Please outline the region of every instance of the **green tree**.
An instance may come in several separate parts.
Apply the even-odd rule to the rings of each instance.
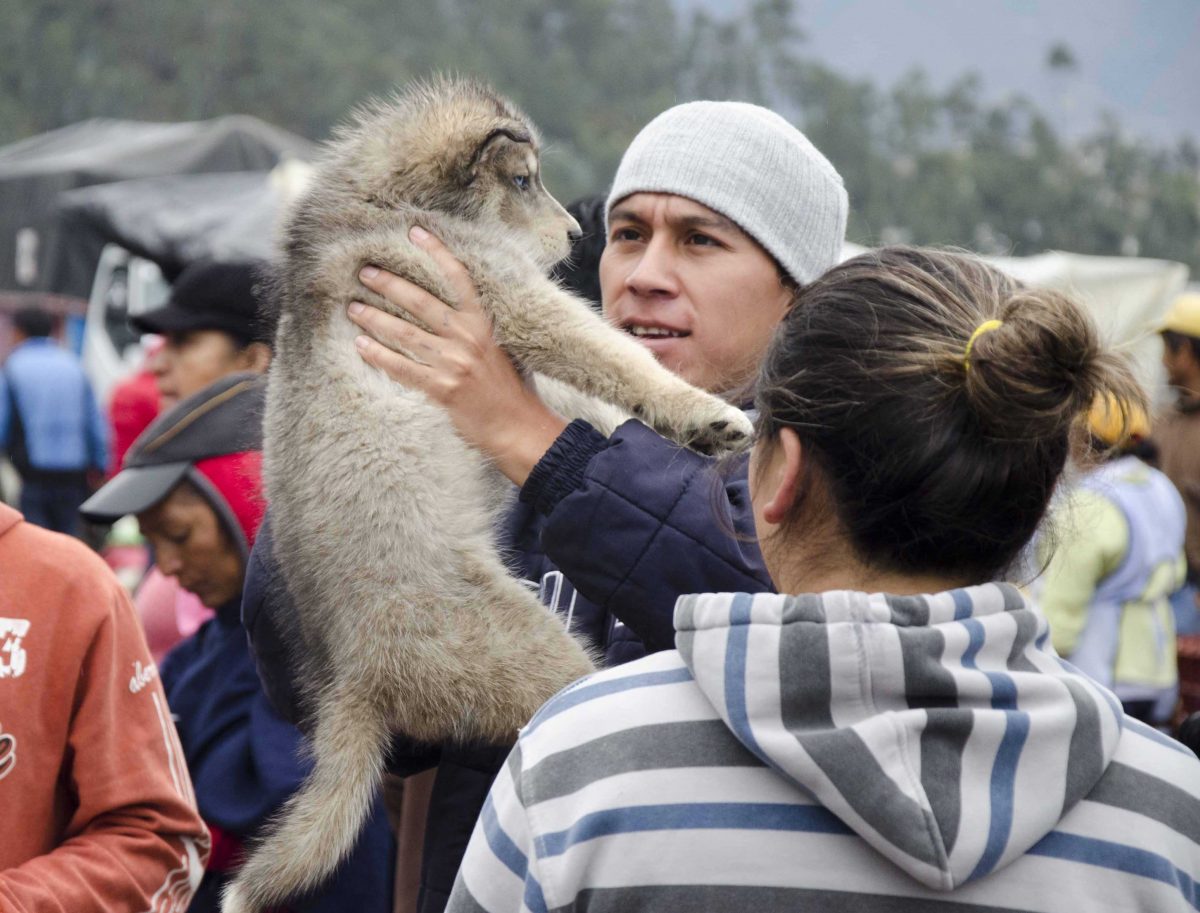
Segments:
[[[435,71],[459,72],[491,81],[525,107],[544,132],[547,184],[564,200],[605,188],[629,139],[655,114],[678,101],[709,96],[765,103],[797,123],[842,172],[851,198],[850,238],[862,242],[954,243],[990,252],[1032,253],[1049,247],[1104,254],[1134,251],[1200,265],[1200,150],[1192,140],[1169,149],[1131,140],[1110,120],[1081,142],[1068,142],[1052,127],[1052,119],[1022,98],[987,102],[979,78],[969,74],[941,91],[916,71],[889,88],[845,76],[806,55],[794,0],[753,0],[738,17],[717,18],[700,8],[686,16],[669,0],[368,0],[265,2],[261,0],[207,0],[202,4],[161,3],[156,0],[0,0],[0,144],[96,115],[156,120],[201,119],[234,112],[250,113],[316,140],[324,137],[356,104]],[[1047,72],[1065,84],[1080,67],[1071,49],[1059,42],[1046,55]]]

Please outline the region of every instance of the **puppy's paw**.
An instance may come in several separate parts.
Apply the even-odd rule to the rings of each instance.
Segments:
[[[749,419],[738,410],[732,410],[727,416],[697,426],[683,442],[690,448],[705,455],[714,455],[741,450],[749,446],[752,440],[753,428]]]
[[[661,434],[700,453],[712,455],[743,449],[751,442],[753,430],[752,424],[747,416],[739,410],[714,397],[689,388],[683,395],[662,398],[645,407],[634,407],[634,415],[646,421]]]

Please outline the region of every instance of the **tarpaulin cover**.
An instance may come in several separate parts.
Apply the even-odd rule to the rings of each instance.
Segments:
[[[285,159],[310,159],[314,148],[308,141],[249,116],[233,115],[208,121],[181,123],[151,123],[100,119],[82,122],[0,148],[0,290],[52,292],[87,297],[102,243],[95,234],[81,242],[69,237],[59,217],[58,204],[61,192],[86,186],[160,176],[220,172],[268,171]]]
[[[285,191],[264,171],[221,174],[187,175],[118,182],[69,191],[61,196],[62,225],[71,237],[70,243],[89,250],[110,241],[158,264],[168,281],[172,281],[185,266],[198,259],[237,260],[268,258],[272,253],[272,242]]]

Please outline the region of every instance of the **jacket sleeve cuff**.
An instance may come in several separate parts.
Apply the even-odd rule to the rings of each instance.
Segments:
[[[532,504],[535,511],[548,516],[562,499],[582,484],[586,468],[593,457],[608,446],[608,439],[587,422],[577,418],[569,424],[533,468],[520,492],[520,500]]]

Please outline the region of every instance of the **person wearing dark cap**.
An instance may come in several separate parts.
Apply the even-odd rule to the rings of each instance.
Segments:
[[[162,665],[161,678],[195,786],[199,811],[213,834],[213,852],[191,913],[219,910],[220,889],[241,861],[244,845],[302,783],[311,765],[302,759],[301,733],[274,712],[262,690],[240,621],[242,587],[247,560],[265,510],[261,482],[261,419],[265,390],[263,378],[249,372],[229,375],[178,403],[155,421],[130,448],[121,471],[80,508],[88,519],[105,523],[135,513],[143,532],[154,547],[156,564],[216,612],[215,617],[169,652]],[[394,845],[380,802],[362,839],[334,880],[289,908],[295,913],[323,913],[350,909],[375,913],[390,912]]]
[[[0,441],[22,481],[20,509],[27,521],[58,532],[80,535],[78,507],[88,494],[89,474],[103,472],[107,464],[108,433],[89,381],[78,358],[52,340],[53,318],[36,306],[20,309],[13,317],[14,348],[0,373]]]
[[[154,376],[164,409],[202,389],[219,378],[235,372],[265,373],[270,363],[273,329],[270,319],[261,315],[255,290],[261,265],[256,262],[221,262],[205,260],[196,262],[185,269],[174,284],[167,305],[131,319],[136,330],[161,335],[165,344],[148,359],[148,367]]]
[[[139,427],[118,424],[117,404],[124,404],[126,388],[117,387],[112,399],[114,436],[121,453],[146,428],[158,408],[168,408],[226,375],[242,372],[265,373],[270,363],[271,321],[260,317],[255,287],[262,264],[256,261],[226,262],[202,260],[188,266],[174,283],[167,305],[132,319],[133,326],[141,332],[159,334],[160,342],[148,351],[145,368],[157,390],[155,410],[146,419],[144,411],[133,420],[145,422]],[[208,614],[187,591],[152,567],[146,574],[135,595],[135,605],[156,651],[164,651],[195,629],[196,624]],[[128,383],[135,386],[139,381],[132,377]],[[132,418],[126,408],[124,419]]]

